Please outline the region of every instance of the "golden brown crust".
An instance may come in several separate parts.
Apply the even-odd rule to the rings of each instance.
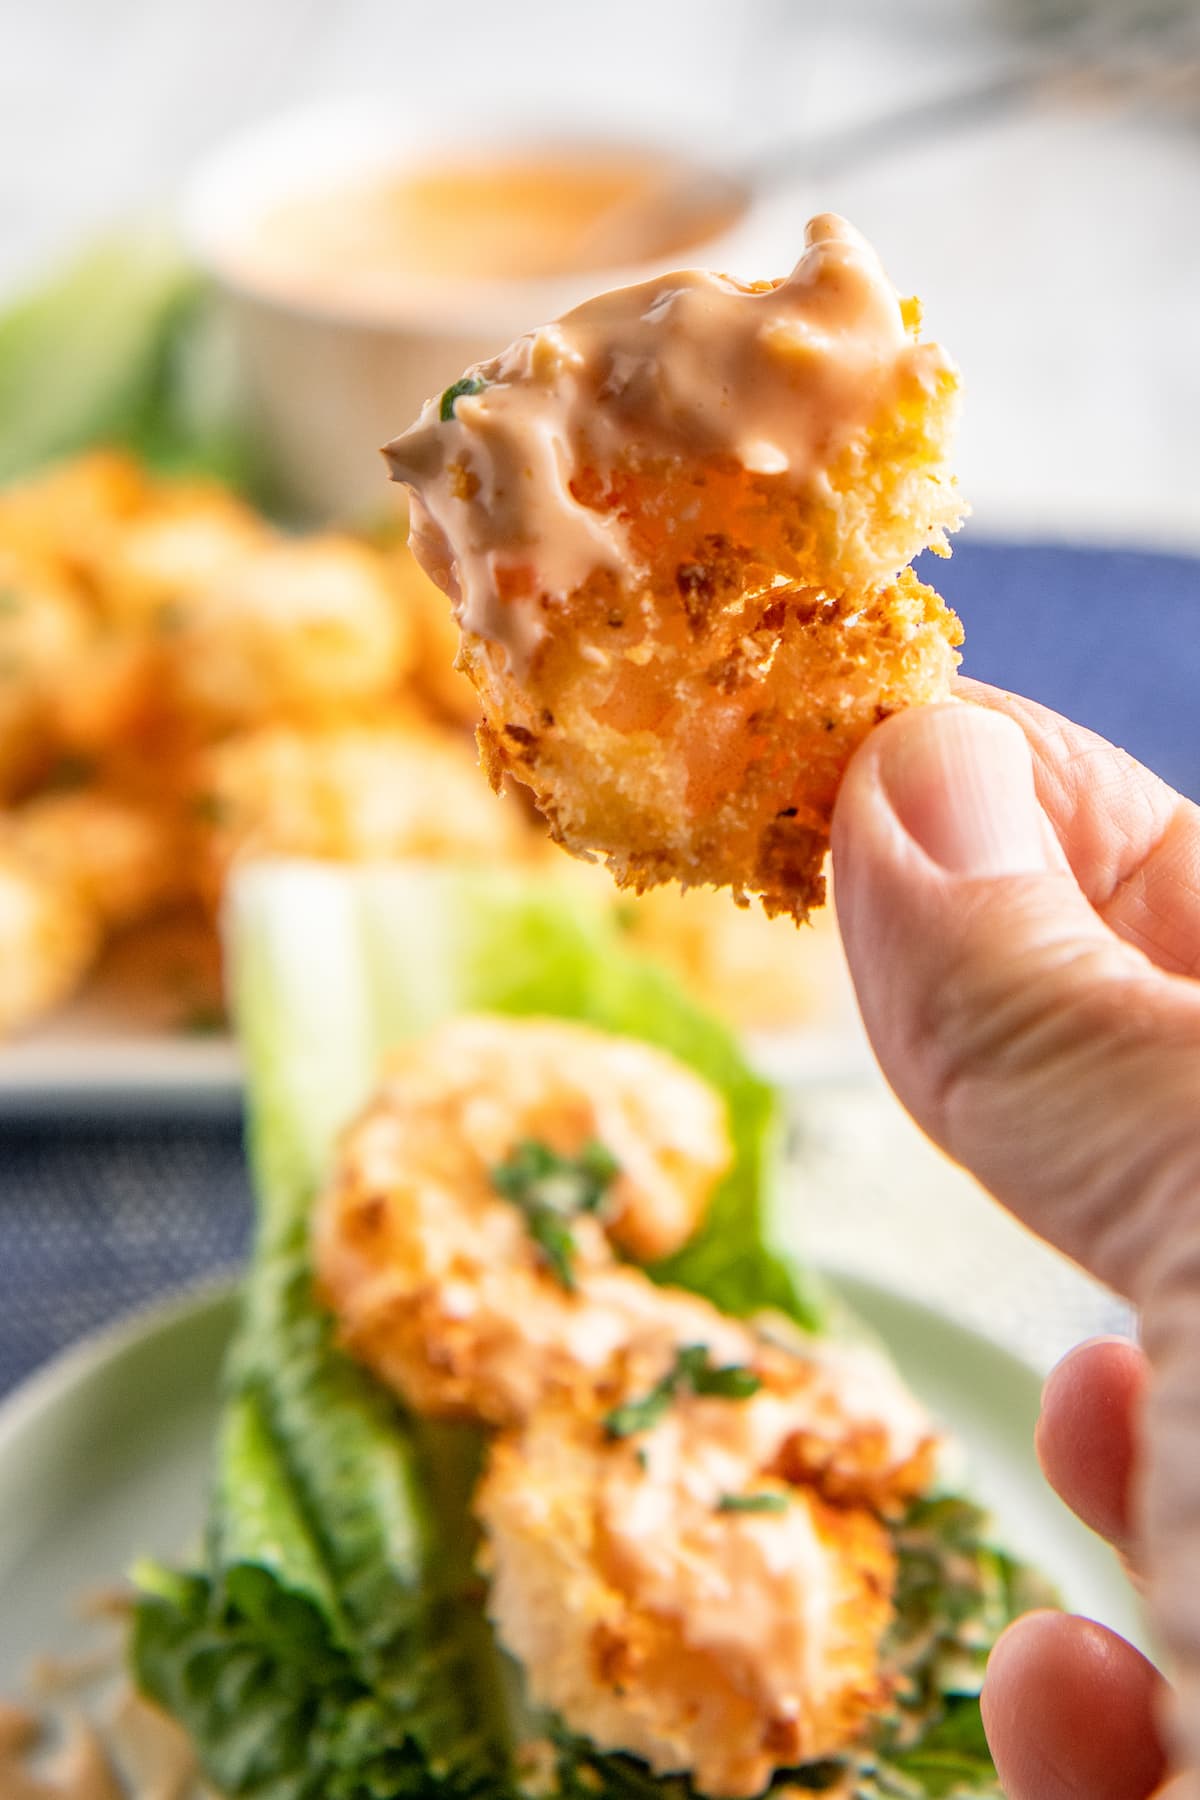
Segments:
[[[477,639],[464,644],[464,665],[479,689],[486,717],[478,737],[484,768],[495,787],[509,777],[530,789],[555,838],[569,848],[604,857],[619,884],[639,891],[664,881],[732,887],[737,896],[759,895],[767,912],[803,917],[824,899],[823,866],[836,791],[849,757],[876,723],[896,709],[947,693],[962,632],[958,619],[934,591],[909,572],[872,594],[839,600],[812,589],[783,588],[704,611],[694,601],[703,584],[695,574],[670,610],[657,600],[618,620],[603,594],[574,595],[570,632],[548,635],[519,685],[494,646]]]

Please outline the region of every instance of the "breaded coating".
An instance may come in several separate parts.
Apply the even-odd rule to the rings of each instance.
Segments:
[[[54,880],[0,845],[0,1035],[21,1031],[46,1011],[66,999],[88,969],[99,946],[101,935],[98,918],[70,887]]]
[[[225,490],[216,486],[183,483],[160,489],[151,505],[125,524],[110,548],[101,573],[100,598],[109,621],[134,631],[153,631],[168,635],[177,629],[196,597],[215,585],[247,558],[282,541],[260,516]]]
[[[685,1347],[702,1343],[720,1361],[752,1368],[762,1391],[738,1415],[759,1466],[819,1487],[827,1497],[892,1511],[927,1482],[937,1443],[927,1416],[883,1361],[866,1348],[830,1345],[771,1323],[733,1321],[694,1293],[656,1285],[617,1254],[651,1262],[680,1248],[696,1229],[731,1155],[722,1102],[703,1080],[653,1047],[568,1023],[483,1017],[454,1020],[397,1057],[371,1106],[344,1135],[335,1169],[314,1217],[314,1255],[318,1279],[347,1347],[422,1412],[506,1424],[525,1417],[547,1395],[567,1395],[586,1408],[598,1392],[613,1402],[660,1382]],[[529,1142],[568,1159],[597,1143],[616,1165],[598,1208],[564,1214],[571,1241],[567,1268],[556,1267],[498,1171]]]
[[[334,1174],[318,1206],[314,1226],[314,1266],[346,1347],[424,1413],[502,1424],[523,1417],[546,1391],[590,1390],[631,1340],[649,1336],[668,1359],[674,1343],[711,1328],[740,1343],[739,1331],[690,1294],[666,1295],[638,1271],[617,1263],[617,1248],[644,1260],[670,1254],[693,1233],[731,1156],[723,1104],[706,1083],[649,1045],[558,1021],[484,1018],[457,1019],[397,1057],[375,1101],[345,1135]],[[571,1242],[560,1269],[551,1267],[522,1207],[497,1186],[497,1171],[529,1142],[567,1160],[598,1144],[615,1165],[599,1211],[572,1211],[568,1195],[562,1222]],[[554,1210],[554,1186],[529,1189]]]
[[[0,541],[0,797],[8,799],[53,763],[60,742],[55,725],[56,694],[76,678],[81,663],[94,638],[94,625],[69,582],[52,561],[41,559],[31,552],[9,549]]]
[[[811,222],[806,253],[786,282],[745,284],[724,276],[679,273],[592,301],[467,374],[386,449],[394,477],[412,489],[413,549],[453,600],[463,636],[461,663],[482,700],[481,747],[494,782],[509,776],[528,786],[558,840],[579,854],[603,856],[619,882],[641,888],[666,880],[725,886],[799,918],[823,896],[821,869],[838,780],[857,743],[888,712],[946,695],[962,631],[952,611],[905,566],[924,547],[942,552],[964,509],[944,463],[957,409],[957,373],[943,350],[920,341],[916,302],[899,302],[871,250],[845,222],[828,215]]]
[[[306,730],[279,725],[231,737],[198,756],[191,780],[191,810],[200,839],[204,887],[214,899],[231,865],[250,857],[291,856],[354,862],[418,859],[513,862],[525,855],[530,831],[515,801],[493,795],[480,781],[471,746],[416,721]]]
[[[522,1670],[529,1699],[599,1748],[640,1756],[657,1774],[684,1772],[702,1795],[757,1795],[777,1771],[834,1754],[857,1740],[892,1694],[881,1658],[896,1572],[885,1520],[930,1483],[939,1441],[926,1415],[882,1356],[869,1346],[813,1339],[783,1318],[731,1319],[694,1292],[660,1286],[617,1253],[651,1259],[678,1249],[696,1229],[731,1153],[721,1100],[698,1076],[649,1046],[562,1021],[459,1018],[401,1052],[372,1104],[348,1130],[313,1222],[314,1269],[344,1346],[421,1414],[497,1427],[475,1497],[490,1619]]]
[[[217,727],[251,724],[265,718],[315,723],[354,715],[392,696],[414,656],[413,637],[376,555],[349,538],[327,537],[265,545],[228,564],[182,606],[170,638],[172,676],[182,709]]]
[[[65,572],[90,584],[103,579],[103,570],[121,531],[151,503],[154,489],[150,476],[132,456],[118,451],[103,450],[86,453],[54,465],[0,491],[0,546],[57,562]]]
[[[70,892],[106,928],[115,929],[139,922],[188,895],[189,875],[182,858],[183,836],[170,808],[100,787],[85,786],[71,790],[44,793],[0,817],[0,843],[55,885]]]
[[[502,1644],[520,1661],[531,1698],[602,1749],[632,1752],[659,1774],[686,1772],[703,1795],[748,1796],[760,1793],[777,1770],[832,1754],[852,1742],[888,1699],[889,1685],[880,1672],[880,1644],[891,1615],[894,1564],[886,1531],[866,1509],[832,1507],[811,1491],[773,1478],[747,1451],[742,1412],[753,1400],[680,1396],[655,1426],[633,1438],[611,1438],[602,1419],[548,1405],[494,1444],[476,1499],[490,1584],[489,1612]]]

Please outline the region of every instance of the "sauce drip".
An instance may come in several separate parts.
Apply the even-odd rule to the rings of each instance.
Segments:
[[[543,634],[539,595],[565,596],[603,569],[636,582],[638,565],[617,512],[596,510],[577,499],[581,474],[610,472],[628,460],[731,458],[742,468],[818,496],[840,454],[894,408],[905,390],[932,394],[954,365],[939,345],[917,342],[914,315],[898,298],[872,248],[846,221],[829,213],[809,222],[802,259],[783,282],[748,284],[718,273],[680,272],[601,296],[520,339],[494,360],[478,366],[445,417],[442,395],[428,402],[417,422],[384,449],[393,477],[413,489],[413,547],[429,572],[453,595],[462,628],[506,648],[511,667],[523,669]],[[880,582],[898,572],[881,566]]]

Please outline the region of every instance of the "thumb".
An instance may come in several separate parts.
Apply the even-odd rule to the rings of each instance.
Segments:
[[[1200,1191],[1200,984],[1164,973],[1110,931],[1086,903],[1036,799],[1030,751],[1018,726],[1006,717],[960,701],[898,714],[873,733],[850,765],[838,802],[832,834],[838,915],[863,1017],[885,1075],[923,1128],[1034,1230],[1132,1298],[1142,1300],[1164,1250]]]
[[[849,766],[833,820],[834,869],[839,918],[864,1020],[882,1066],[899,1097],[928,1133],[1034,1230],[1141,1304],[1152,1377],[1144,1417],[1143,1473],[1135,1500],[1154,1623],[1176,1666],[1180,1703],[1175,1720],[1200,1763],[1200,985],[1162,971],[1112,934],[1085,901],[1036,799],[1030,751],[1018,726],[1004,716],[960,702],[898,714],[872,734]]]

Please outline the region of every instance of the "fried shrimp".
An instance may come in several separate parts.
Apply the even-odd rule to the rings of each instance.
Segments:
[[[347,1347],[422,1412],[500,1424],[524,1417],[545,1392],[591,1389],[631,1338],[692,1335],[720,1316],[690,1295],[667,1296],[638,1271],[617,1263],[616,1248],[646,1259],[671,1253],[693,1233],[731,1156],[722,1103],[706,1083],[646,1044],[559,1022],[466,1018],[451,1023],[397,1059],[376,1101],[344,1137],[337,1169],[315,1215],[316,1273]]]
[[[490,1580],[489,1612],[501,1641],[522,1664],[532,1698],[602,1749],[632,1751],[660,1774],[686,1771],[704,1794],[749,1797],[765,1788],[776,1770],[831,1754],[852,1742],[889,1693],[879,1665],[880,1642],[891,1615],[894,1563],[884,1526],[864,1508],[833,1508],[814,1492],[771,1476],[748,1451],[744,1411],[754,1399],[684,1396],[638,1438],[614,1437],[604,1420],[548,1405],[495,1443],[475,1503],[485,1536],[484,1566]]]
[[[709,1086],[659,1050],[575,1024],[482,1017],[456,1020],[398,1057],[375,1101],[348,1132],[313,1226],[317,1275],[346,1345],[420,1411],[505,1424],[522,1419],[548,1395],[566,1395],[586,1407],[600,1393],[615,1404],[669,1381],[679,1356],[698,1344],[722,1363],[751,1371],[757,1395],[739,1414],[739,1427],[754,1437],[746,1455],[786,1480],[814,1483],[828,1498],[892,1510],[927,1482],[937,1441],[927,1417],[884,1362],[867,1349],[827,1345],[771,1324],[733,1320],[692,1292],[657,1285],[617,1253],[649,1263],[680,1248],[695,1232],[731,1155],[722,1104]]]
[[[957,410],[957,371],[940,347],[919,341],[917,303],[898,300],[871,249],[845,222],[828,214],[810,223],[805,254],[787,281],[748,285],[720,275],[674,274],[588,303],[467,374],[385,450],[394,476],[413,490],[413,549],[454,602],[462,633],[461,663],[482,699],[481,747],[494,782],[508,775],[528,786],[557,838],[576,853],[602,855],[621,884],[720,884],[801,918],[823,893],[820,871],[839,776],[855,746],[885,713],[946,694],[962,632],[953,613],[905,567],[923,547],[941,551],[964,510],[944,461]]]
[[[232,864],[252,857],[299,856],[349,862],[427,857],[512,862],[523,857],[530,835],[528,824],[511,798],[497,798],[481,783],[470,745],[414,721],[304,731],[281,725],[243,734],[213,746],[197,759],[192,778],[192,810],[200,832],[205,885],[215,899]]]
[[[71,887],[55,880],[0,844],[0,1035],[19,1031],[71,994],[94,958],[100,939],[98,918]]]
[[[213,727],[244,725],[264,718],[310,722],[350,716],[391,696],[414,658],[413,636],[378,557],[352,539],[330,536],[295,542],[267,543],[225,566],[183,605],[170,639],[173,676],[182,708]]]
[[[73,895],[102,924],[111,929],[137,923],[188,894],[188,879],[180,857],[180,833],[168,808],[100,787],[86,786],[74,790],[44,793],[0,817],[0,843],[16,853],[45,879]]]
[[[85,610],[58,568],[33,554],[6,548],[0,541],[0,794],[7,799],[52,759],[58,746],[54,699],[57,685],[72,677],[91,640],[91,626]]]
[[[882,1356],[867,1346],[815,1341],[781,1318],[733,1319],[693,1292],[658,1285],[617,1253],[648,1259],[679,1249],[700,1226],[711,1190],[731,1158],[720,1099],[700,1078],[650,1046],[560,1021],[460,1018],[402,1053],[375,1101],[347,1133],[312,1227],[317,1283],[335,1313],[342,1344],[422,1414],[497,1427],[474,1499],[497,1639],[522,1665],[529,1698],[600,1749],[635,1754],[658,1773],[686,1772],[699,1793],[731,1797],[758,1794],[779,1770],[833,1755],[855,1741],[893,1692],[880,1652],[892,1614],[895,1563],[886,1521],[929,1484],[939,1443],[927,1417]]]

